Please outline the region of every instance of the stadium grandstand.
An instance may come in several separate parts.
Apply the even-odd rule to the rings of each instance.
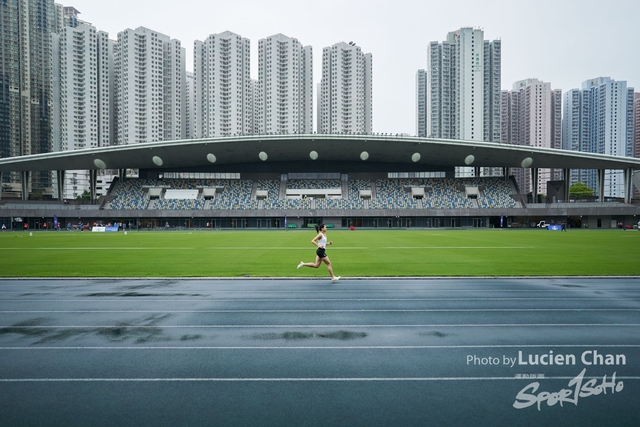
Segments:
[[[640,188],[640,159],[472,141],[457,141],[386,135],[314,135],[244,136],[151,143],[43,154],[0,159],[0,179],[5,178],[0,201],[0,221],[13,230],[52,228],[54,216],[63,229],[95,224],[118,224],[126,229],[241,228],[303,228],[321,222],[336,228],[361,227],[379,228],[498,227],[532,227],[543,221],[548,224],[566,223],[569,227],[610,228],[634,226],[640,217],[640,201],[631,199],[633,185]],[[599,187],[592,198],[578,200],[568,197],[570,169],[596,169]],[[562,170],[565,179],[547,182],[547,187],[522,193],[510,172],[511,168],[524,168],[535,183],[539,167]],[[88,170],[91,177],[89,200],[65,200],[57,195],[64,194],[65,170]],[[603,195],[605,170],[624,170],[625,198],[611,199]],[[53,184],[45,200],[33,200],[29,174],[43,170],[51,172]],[[114,176],[105,194],[97,198],[95,190],[98,172],[109,172]],[[460,166],[473,168],[473,177],[456,177],[455,169]],[[6,185],[10,176],[15,186]],[[484,177],[483,170],[493,171]]]

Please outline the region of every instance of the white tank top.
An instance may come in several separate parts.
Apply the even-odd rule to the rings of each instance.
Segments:
[[[326,248],[327,239],[325,235],[323,233],[322,236],[317,242],[318,242],[318,246],[321,247]]]

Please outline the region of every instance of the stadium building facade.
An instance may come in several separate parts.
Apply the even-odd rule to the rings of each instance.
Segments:
[[[29,200],[26,186],[22,194],[4,194],[0,204],[0,220],[19,227],[26,223],[33,228],[55,216],[64,224],[120,223],[136,228],[206,228],[299,228],[322,222],[338,227],[406,228],[421,227],[529,227],[543,221],[550,224],[565,222],[571,227],[612,228],[637,224],[640,206],[631,196],[633,185],[640,187],[640,159],[507,144],[398,136],[309,134],[305,135],[268,135],[172,141],[81,150],[0,160],[0,172],[19,172],[27,183],[30,171],[57,171],[88,168],[95,183],[98,170],[110,168],[120,171],[105,197],[96,198],[92,187],[93,203],[58,200],[37,202]],[[598,194],[587,200],[569,198],[568,179],[548,182],[541,201],[522,193],[507,170],[516,165],[529,169],[535,183],[539,168],[562,168],[566,178],[572,169],[595,169],[599,178]],[[604,198],[604,170],[622,170],[626,183],[625,198]],[[455,167],[461,164],[502,169],[503,177],[455,177]]]

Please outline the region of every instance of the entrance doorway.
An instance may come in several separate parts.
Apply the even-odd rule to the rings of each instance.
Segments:
[[[307,227],[312,228],[319,224],[323,222],[322,218],[305,218],[304,221],[304,227]]]

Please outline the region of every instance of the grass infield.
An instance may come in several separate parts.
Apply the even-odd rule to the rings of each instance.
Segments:
[[[315,247],[310,242],[316,231],[310,230],[270,230],[137,231],[100,233],[84,232],[14,232],[0,233],[0,277],[328,277],[326,267],[295,269],[300,261],[310,262],[315,260]],[[570,230],[566,232],[531,229],[505,229],[459,230],[437,229],[369,230],[328,230],[327,237],[335,243],[326,249],[336,274],[343,277],[482,276],[640,276],[640,232],[633,230]]]

